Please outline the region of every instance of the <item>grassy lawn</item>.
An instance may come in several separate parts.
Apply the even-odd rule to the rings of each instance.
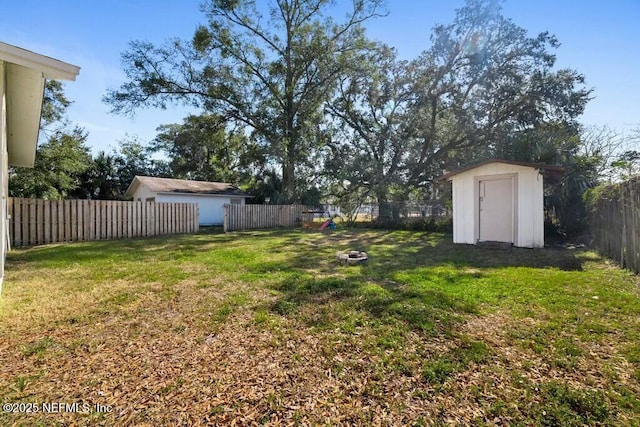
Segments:
[[[640,425],[640,290],[638,278],[606,262],[593,252],[573,250],[486,249],[450,244],[450,236],[426,233],[339,230],[327,233],[290,231],[214,234],[47,246],[10,252],[0,310],[0,401],[13,403],[76,402],[111,406],[111,412],[0,413],[0,425],[98,425],[149,425],[248,424],[335,425],[425,425],[454,423],[484,425]],[[336,250],[363,249],[371,255],[368,265],[347,266],[336,263]]]

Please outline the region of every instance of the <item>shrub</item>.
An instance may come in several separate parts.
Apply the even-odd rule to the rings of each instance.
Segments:
[[[392,230],[423,231],[434,232],[452,233],[453,227],[452,217],[423,217],[421,218],[407,218],[391,221],[377,221],[355,222],[350,226],[353,228],[366,228]]]

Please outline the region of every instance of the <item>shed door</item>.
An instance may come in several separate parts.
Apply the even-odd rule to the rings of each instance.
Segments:
[[[513,178],[508,178],[504,179],[499,179],[479,181],[479,241],[509,242],[513,243],[513,215],[514,211],[513,198]]]

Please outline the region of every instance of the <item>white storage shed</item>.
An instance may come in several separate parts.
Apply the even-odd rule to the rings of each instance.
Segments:
[[[563,173],[563,168],[556,166],[496,159],[491,159],[441,176],[439,180],[452,181],[453,205],[453,243],[476,244],[480,242],[500,242],[509,243],[519,247],[536,248],[544,246],[544,200],[543,177],[550,174],[556,177]]]
[[[190,203],[197,204],[199,208],[199,225],[219,225],[223,224],[225,204],[235,204],[244,205],[247,198],[251,196],[230,183],[198,181],[140,176],[135,176],[128,188],[125,195],[135,201],[177,203]]]

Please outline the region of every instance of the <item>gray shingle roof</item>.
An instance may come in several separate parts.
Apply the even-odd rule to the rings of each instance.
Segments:
[[[217,182],[211,182],[187,180],[164,178],[160,178],[144,176],[136,176],[132,184],[127,191],[127,195],[132,188],[134,182],[138,180],[140,184],[145,185],[150,191],[160,193],[175,193],[204,194],[229,195],[251,197],[234,185],[229,183]]]

